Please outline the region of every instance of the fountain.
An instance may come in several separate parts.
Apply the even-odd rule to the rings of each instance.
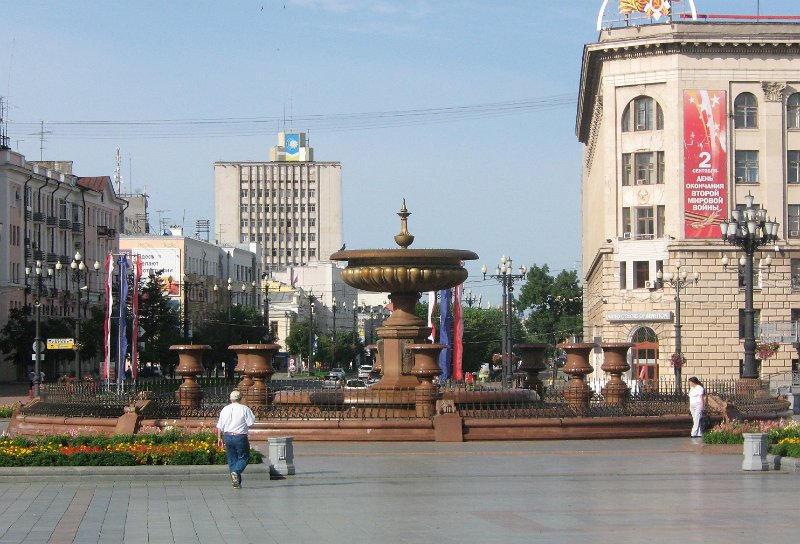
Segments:
[[[416,388],[421,383],[413,371],[415,349],[411,349],[412,345],[426,343],[431,330],[424,321],[415,314],[415,306],[422,292],[448,289],[460,284],[469,276],[462,261],[478,259],[478,255],[471,251],[448,249],[409,249],[415,238],[408,231],[408,218],[410,214],[403,199],[402,209],[398,214],[401,219],[401,232],[394,237],[399,249],[376,249],[339,251],[331,255],[331,260],[347,262],[347,266],[342,272],[342,280],[352,287],[371,292],[389,292],[393,310],[391,315],[376,332],[379,338],[377,345],[378,359],[381,363],[382,376],[379,382],[371,388],[376,391]]]

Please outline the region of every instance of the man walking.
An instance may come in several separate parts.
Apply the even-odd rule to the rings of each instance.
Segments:
[[[231,403],[222,409],[217,425],[218,446],[222,447],[224,442],[233,488],[241,488],[241,475],[248,463],[250,450],[248,435],[248,428],[255,423],[255,416],[249,407],[240,403],[241,393],[237,390],[233,390],[229,396]]]

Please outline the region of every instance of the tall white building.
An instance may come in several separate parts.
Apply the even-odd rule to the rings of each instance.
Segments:
[[[305,134],[279,132],[277,145],[270,150],[270,161],[254,161],[216,162],[214,166],[215,190],[215,234],[219,244],[258,243],[263,248],[260,257],[261,268],[268,273],[285,270],[288,266],[300,266],[328,259],[342,244],[341,189],[341,164],[337,162],[319,162],[313,160],[313,148],[309,147]]]

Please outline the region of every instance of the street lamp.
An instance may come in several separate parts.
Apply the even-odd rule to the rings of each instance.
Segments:
[[[337,303],[335,295],[332,299],[332,305],[333,325],[332,340],[333,356],[332,354],[333,362],[333,367],[337,366],[336,365],[336,352],[337,346],[336,329],[336,325]]]
[[[474,295],[471,290],[468,289],[465,294],[463,298],[465,303],[471,308],[475,305],[480,308],[482,301],[482,294],[478,295]]]
[[[755,356],[756,346],[754,326],[753,289],[753,264],[754,254],[760,246],[773,242],[778,238],[779,222],[767,218],[767,211],[763,208],[756,209],[753,202],[755,198],[749,192],[745,199],[746,205],[744,210],[733,209],[729,220],[720,222],[722,241],[741,248],[745,255],[744,264],[745,289],[744,330],[744,357],[742,373],[742,378],[749,379],[758,379],[759,373]]]
[[[523,265],[519,267],[518,274],[513,274],[512,259],[502,255],[499,265],[495,268],[495,274],[487,274],[488,268],[484,264],[481,269],[484,279],[488,277],[498,280],[502,287],[502,303],[504,327],[504,334],[502,340],[503,364],[502,382],[504,387],[508,387],[511,382],[511,377],[513,370],[512,352],[513,340],[513,300],[514,282],[525,278],[527,274],[527,268]]]
[[[269,294],[269,274],[265,272],[262,276],[262,280],[264,281],[264,319],[267,327],[267,331],[265,339],[267,343],[271,343],[275,341],[275,339],[270,321]],[[257,287],[257,282],[253,281],[252,285],[255,291]]]
[[[41,376],[41,360],[44,347],[41,337],[41,298],[43,275],[42,262],[37,260],[33,270],[29,267],[25,268],[26,278],[35,275],[36,286],[34,299],[33,301],[35,309],[35,338],[33,346],[34,352],[34,377],[33,381],[34,389],[34,397],[38,397],[40,392]],[[50,270],[47,273],[52,274]]]
[[[659,280],[675,289],[675,295],[674,299],[676,304],[675,315],[675,351],[671,357],[671,361],[674,371],[676,392],[680,395],[682,386],[681,377],[681,370],[684,360],[681,349],[681,291],[694,284],[699,281],[700,274],[696,272],[690,277],[685,269],[681,271],[681,263],[678,259],[675,264],[676,269],[675,273],[658,270],[656,275]]]
[[[308,339],[309,343],[308,358],[308,371],[311,372],[313,359],[314,347],[314,328],[313,324],[314,312],[314,308],[315,298],[311,289],[308,294],[309,306],[309,324]]]

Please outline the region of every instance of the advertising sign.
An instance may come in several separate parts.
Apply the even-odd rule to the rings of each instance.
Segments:
[[[170,296],[180,296],[180,250],[175,248],[161,248],[153,249],[141,249],[140,256],[142,263],[142,270],[143,278],[161,271],[160,276],[164,280],[165,288]]]
[[[300,135],[297,133],[289,133],[285,135],[285,155],[287,161],[299,161],[300,143]]]
[[[686,238],[720,238],[721,234],[719,223],[726,218],[727,176],[727,104],[725,91],[701,90],[684,90],[684,232]]]

